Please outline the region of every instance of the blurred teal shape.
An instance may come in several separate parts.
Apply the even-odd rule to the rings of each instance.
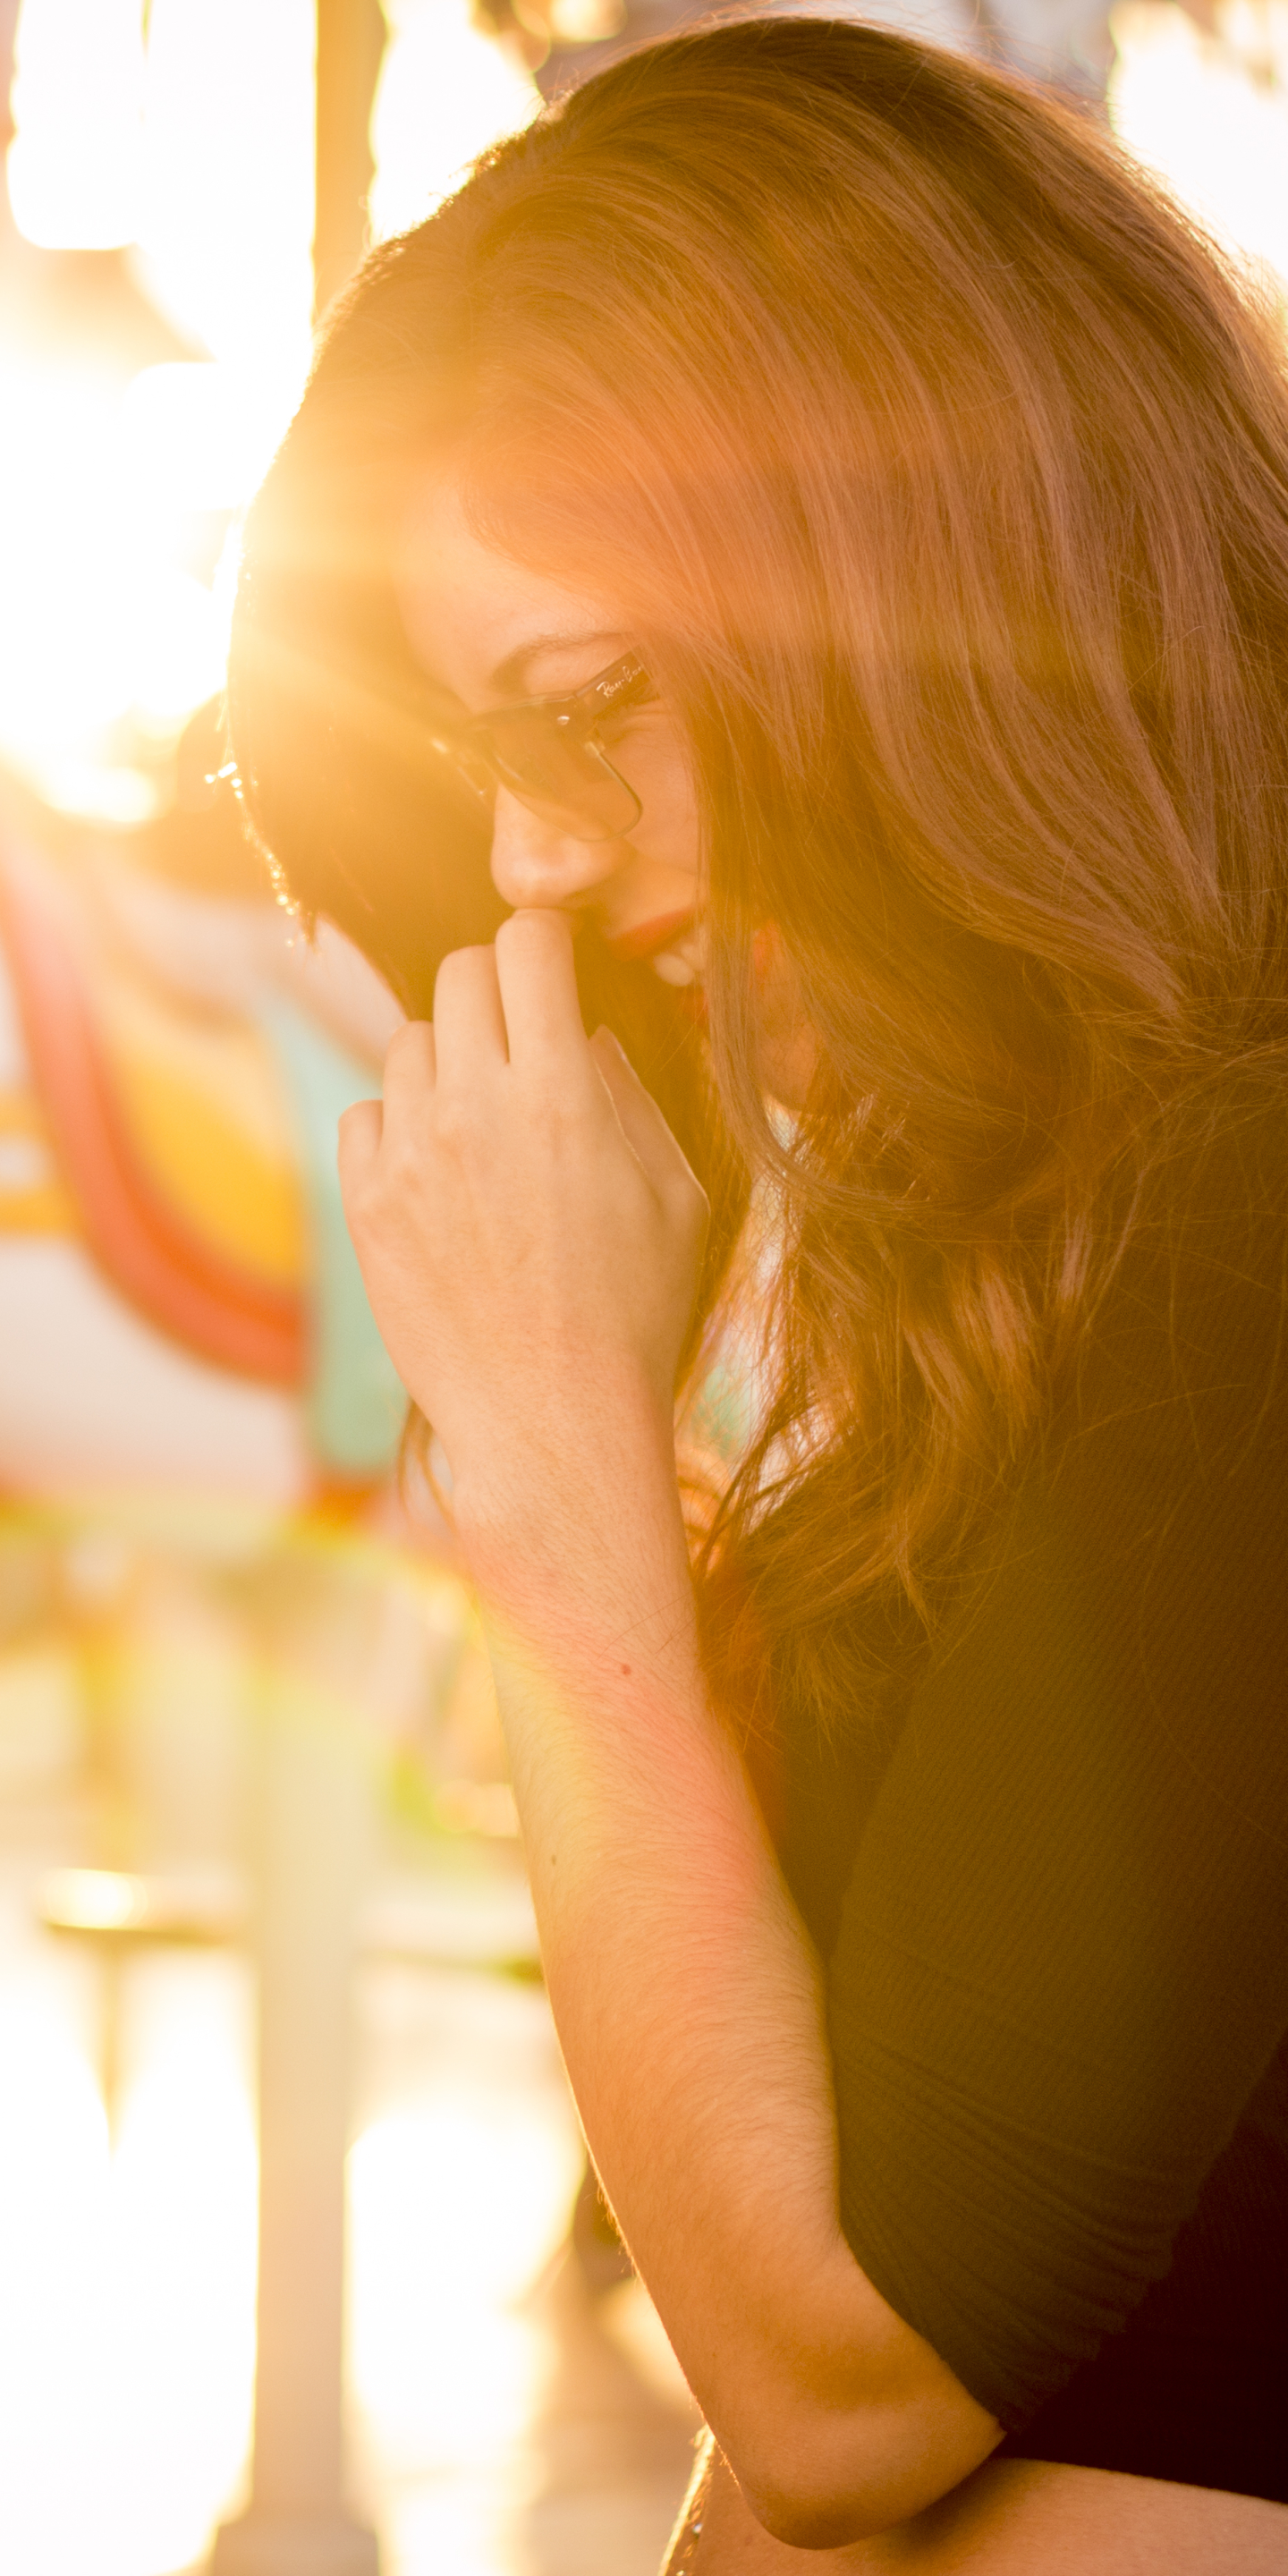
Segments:
[[[298,1135],[309,1253],[310,1369],[305,1402],[309,1430],[319,1463],[335,1475],[357,1479],[381,1476],[395,1460],[406,1412],[406,1397],[378,1333],[345,1222],[336,1165],[338,1120],[348,1105],[379,1093],[378,1076],[351,1056],[290,1001],[274,993],[262,997],[258,1013],[283,1071]]]
[[[738,1367],[728,1353],[719,1353],[699,1385],[689,1415],[690,1428],[700,1445],[712,1451],[732,1473],[749,1444],[755,1428],[754,1392],[746,1370]]]

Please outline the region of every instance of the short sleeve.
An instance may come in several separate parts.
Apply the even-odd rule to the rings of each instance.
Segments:
[[[828,1973],[845,2233],[870,2280],[1008,2430],[1017,2429],[1125,2319],[1169,2263],[1175,2237],[1288,2026],[1288,1405],[1281,1362],[1284,1169],[1276,1132],[1268,1166],[1264,1136],[1244,1142],[1182,1244],[1144,1227],[1075,1394],[915,1699],[856,1853]]]

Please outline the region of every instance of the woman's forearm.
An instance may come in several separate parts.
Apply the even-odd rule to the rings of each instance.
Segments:
[[[472,1532],[553,2007],[572,2084],[600,2175],[699,2400],[733,2460],[766,2490],[757,2503],[773,2517],[775,2487],[810,2490],[821,2529],[877,2481],[880,2520],[894,2520],[925,2502],[924,2458],[907,2457],[910,2414],[947,2374],[871,2288],[843,2242],[837,2221],[835,2125],[817,1960],[788,1896],[739,1757],[713,1714],[704,1688],[674,1470],[650,1422],[624,1438],[619,1416],[607,1458],[526,1499],[520,1524]],[[958,2477],[989,2447],[988,2419],[968,2401],[967,2448],[948,2463]]]
[[[825,2259],[834,2204],[834,2134],[814,1960],[788,1901],[738,1758],[711,1714],[703,1684],[678,1504],[655,1476],[648,1499],[622,1481],[489,1546],[508,1561],[503,1582],[484,1580],[485,1616],[542,1939],[543,1961],[569,2071],[601,2176],[637,2256],[660,2296],[676,2275],[671,2314],[695,2308],[684,2359],[700,2375],[702,2345],[722,2336],[730,2234],[800,2234]]]

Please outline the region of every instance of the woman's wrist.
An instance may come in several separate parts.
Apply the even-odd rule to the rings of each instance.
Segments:
[[[646,1383],[624,1377],[589,1394],[583,1385],[567,1407],[548,1404],[502,1432],[470,1441],[460,1462],[451,1459],[453,1517],[468,1560],[487,1562],[513,1554],[565,1562],[568,1543],[589,1537],[610,1538],[625,1524],[680,1525],[673,1414]]]
[[[526,1448],[513,1454],[505,1474],[467,1479],[454,1498],[458,1531],[467,1568],[477,1587],[490,1642],[506,1661],[535,1652],[544,1668],[599,1691],[631,1674],[667,1672],[668,1687],[691,1686],[697,1671],[696,1636],[688,1553],[670,1425],[642,1420],[629,1427],[619,1419],[611,1442],[580,1439],[555,1455]]]

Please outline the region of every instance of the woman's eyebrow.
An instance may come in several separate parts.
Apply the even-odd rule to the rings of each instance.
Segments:
[[[626,647],[619,629],[587,632],[550,632],[528,638],[502,661],[491,674],[489,687],[503,697],[508,693],[519,693],[529,665],[542,653],[555,650],[570,651],[593,647],[602,648],[606,662]]]

